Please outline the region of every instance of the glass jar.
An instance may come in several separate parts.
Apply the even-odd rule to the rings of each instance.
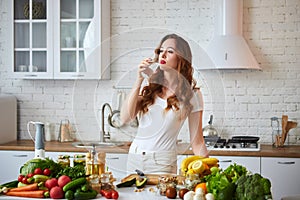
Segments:
[[[157,187],[159,191],[160,195],[161,195],[165,196],[166,194],[166,190],[171,187],[176,189],[177,183],[178,183],[177,176],[173,175],[175,176],[169,175],[171,176],[167,175],[164,175],[166,176],[160,176],[158,179],[158,183]]]
[[[185,187],[189,190],[194,190],[195,186],[199,183],[201,182],[198,174],[187,174],[185,180]]]
[[[69,167],[70,165],[70,156],[68,155],[59,155],[58,158],[58,163],[62,165],[62,166]]]
[[[100,176],[100,181],[101,189],[107,190],[112,189],[113,189],[113,186],[111,182],[111,174],[108,172],[104,173],[103,172]]]
[[[82,165],[85,166],[86,164],[86,156],[83,154],[78,154],[74,155],[74,159],[73,163],[74,161],[74,166],[78,165]]]

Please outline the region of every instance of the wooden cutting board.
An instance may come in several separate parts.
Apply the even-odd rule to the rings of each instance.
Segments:
[[[145,177],[147,177],[147,185],[157,185],[158,183],[158,178],[161,176],[173,176],[170,174],[145,174]],[[121,179],[121,182],[124,182],[130,180],[134,178],[139,178],[141,177],[137,174],[131,174],[125,177],[126,178]],[[180,185],[182,185],[185,179],[185,177],[180,175],[175,175],[177,178],[179,186]]]

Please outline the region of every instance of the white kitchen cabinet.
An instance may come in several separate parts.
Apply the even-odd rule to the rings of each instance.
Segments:
[[[219,162],[220,168],[225,169],[232,164],[236,163],[236,164],[244,166],[251,172],[254,173],[259,173],[260,175],[260,157],[254,157],[236,156],[211,156],[219,159]]]
[[[127,164],[128,154],[106,153],[106,166],[108,170],[108,171],[112,172],[113,176],[118,179],[120,179],[126,177],[127,173]]]
[[[181,167],[180,169],[181,165],[181,164],[183,160],[184,159],[188,156],[186,155],[177,155],[177,174],[179,174],[180,176],[181,172]]]
[[[33,158],[35,154],[34,151],[0,151],[0,160],[2,161],[1,165],[0,176],[0,184],[8,182],[8,181],[17,180],[18,176],[20,172],[20,168],[24,163]]]
[[[261,174],[262,176],[270,179],[272,186],[272,194],[274,200],[279,200],[283,197],[287,196],[300,195],[300,176],[299,172],[300,166],[300,158],[286,158],[266,157],[261,157]]]
[[[41,0],[37,1],[31,0],[14,0],[12,3],[13,31],[14,35],[13,46],[13,71],[16,77],[30,79],[108,79],[110,74],[109,65],[110,59],[110,1],[104,0]]]

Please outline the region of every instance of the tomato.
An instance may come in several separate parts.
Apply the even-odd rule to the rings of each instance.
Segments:
[[[27,177],[23,177],[22,181],[21,182],[25,184],[28,184]]]
[[[42,175],[43,173],[43,172],[41,168],[37,168],[34,170],[34,174],[37,174]]]
[[[110,190],[101,190],[100,194],[106,198],[109,199],[113,198],[112,197],[112,191]]]
[[[51,170],[49,168],[45,168],[43,171],[43,174],[47,176],[50,176],[51,174]]]
[[[27,178],[30,178],[34,176],[34,174],[33,173],[29,173],[28,175],[27,173]]]
[[[112,193],[111,197],[113,198],[111,199],[118,199],[119,195],[119,193],[115,190],[113,190]]]
[[[21,182],[22,182],[22,181],[24,177],[21,173],[18,177],[18,181]]]

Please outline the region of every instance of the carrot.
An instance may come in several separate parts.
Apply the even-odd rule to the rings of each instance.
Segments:
[[[13,192],[24,191],[31,191],[40,189],[38,187],[38,183],[32,183],[34,184],[30,184],[25,186],[15,188],[11,188],[9,191]]]
[[[34,198],[44,198],[45,196],[44,197],[45,190],[41,190],[25,191],[13,191],[9,190],[6,194],[6,195],[11,196],[23,197]]]

